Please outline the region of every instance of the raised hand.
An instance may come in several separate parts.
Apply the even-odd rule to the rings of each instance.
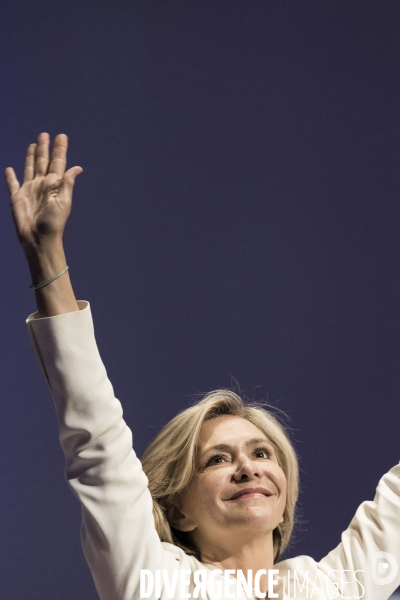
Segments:
[[[68,143],[68,138],[64,133],[55,136],[51,159],[49,161],[49,150],[50,138],[48,133],[40,133],[36,144],[32,144],[28,147],[26,157],[23,182],[22,186],[18,181],[14,169],[9,166],[5,171],[5,176],[11,199],[11,210],[19,241],[24,249],[35,248],[50,242],[61,240],[65,225],[71,210],[73,188],[76,177],[84,170],[78,166],[73,167],[65,172]]]

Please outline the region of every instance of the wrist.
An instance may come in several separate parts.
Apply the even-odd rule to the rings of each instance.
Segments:
[[[28,260],[32,258],[43,257],[59,252],[63,247],[63,240],[61,235],[57,235],[57,236],[39,239],[38,241],[27,243],[22,245],[23,250]]]
[[[37,284],[57,274],[67,266],[63,245],[61,240],[56,242],[34,247],[24,248],[25,256],[26,256],[33,284]]]

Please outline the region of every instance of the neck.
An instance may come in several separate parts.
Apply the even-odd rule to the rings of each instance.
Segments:
[[[258,538],[253,537],[247,540],[239,535],[234,539],[226,540],[221,540],[217,547],[214,540],[212,544],[202,545],[201,556],[201,562],[214,565],[223,571],[227,569],[231,569],[236,571],[241,570],[247,577],[247,571],[252,570],[253,579],[258,570],[265,569],[267,574],[260,577],[260,589],[262,593],[267,592],[268,588],[268,570],[273,568],[274,563],[273,542],[272,531],[266,535],[264,534]]]

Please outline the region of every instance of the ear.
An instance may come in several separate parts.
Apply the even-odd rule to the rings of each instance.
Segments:
[[[280,522],[281,524],[284,520],[284,517],[282,516],[281,520],[280,518]]]
[[[197,527],[195,523],[191,517],[184,514],[181,510],[180,504],[177,499],[170,498],[167,504],[167,519],[171,526],[179,531],[186,532],[193,531]]]

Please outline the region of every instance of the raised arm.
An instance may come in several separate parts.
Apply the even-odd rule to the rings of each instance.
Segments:
[[[76,301],[67,272],[35,292],[38,310],[27,319],[28,331],[46,377],[55,403],[60,434],[60,442],[66,458],[66,477],[68,484],[82,505],[82,546],[101,600],[132,600],[139,597],[139,569],[176,568],[178,551],[163,547],[156,532],[152,512],[152,500],[141,465],[132,448],[132,434],[123,417],[121,404],[116,398],[97,348],[89,302]],[[62,242],[63,231],[71,209],[72,191],[75,177],[82,169],[76,166],[65,172],[67,143],[66,135],[56,136],[51,161],[49,161],[49,135],[41,133],[37,145],[28,146],[23,185],[19,185],[13,168],[6,169],[6,177],[11,197],[11,207],[18,237],[28,261],[33,284],[38,284],[63,271],[66,265]]]
[[[344,597],[356,598],[361,597],[365,600],[387,600],[400,584],[400,462],[388,471],[379,481],[373,501],[364,501],[358,508],[348,528],[342,533],[341,540],[338,546],[319,562],[319,567],[334,583]]]

